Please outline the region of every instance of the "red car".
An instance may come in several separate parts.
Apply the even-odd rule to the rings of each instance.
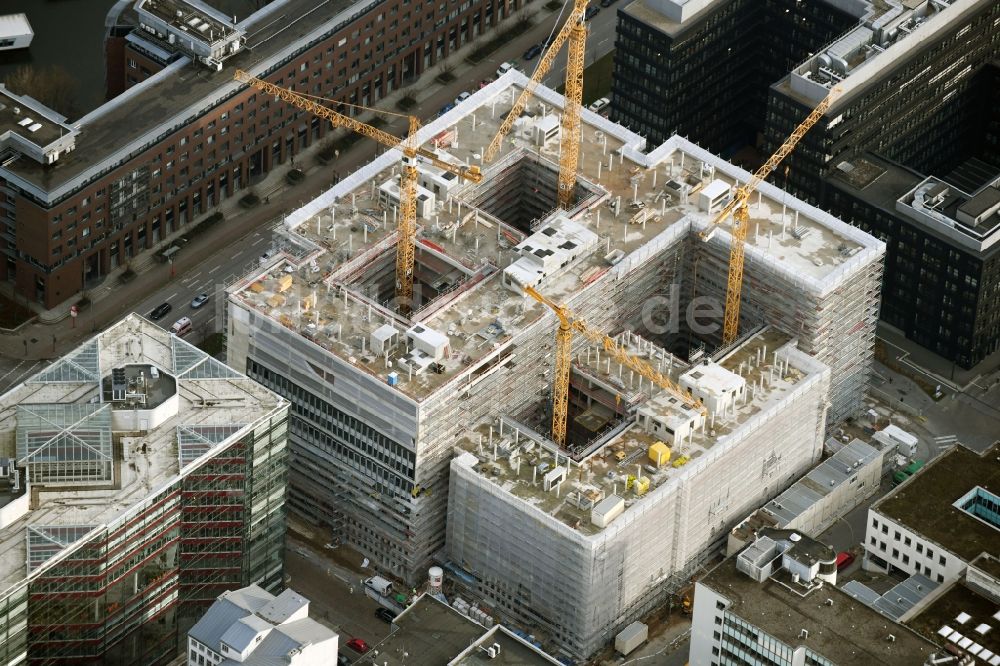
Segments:
[[[837,571],[841,571],[850,565],[855,560],[855,556],[852,553],[845,551],[838,553],[836,560],[836,565]]]
[[[353,638],[347,641],[346,646],[359,653],[363,654],[369,651],[370,648],[364,640],[359,638]]]

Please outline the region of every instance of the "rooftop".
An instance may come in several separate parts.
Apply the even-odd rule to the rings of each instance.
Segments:
[[[21,485],[17,494],[18,510],[0,533],[0,593],[44,568],[48,561],[93,530],[131,514],[142,500],[155,495],[193,463],[230,442],[264,416],[284,406],[281,399],[249,379],[137,315],[130,315],[0,397],[0,441],[10,443],[0,457],[18,458],[18,468],[30,467],[30,493]]]
[[[669,396],[645,382],[635,382],[613,362],[609,366],[604,358],[597,367],[597,358],[581,352],[574,360],[573,374],[580,376],[579,385],[610,387],[610,392],[591,387],[594,403],[608,403],[607,412],[616,404],[616,391],[625,407],[644,400],[652,392],[652,411],[679,415],[685,429],[671,428],[680,438],[676,443],[655,428],[657,420],[644,421],[642,408],[638,419],[629,418],[608,427],[606,435],[578,456],[570,457],[565,450],[556,450],[548,438],[534,435],[531,430],[508,419],[501,420],[500,428],[491,432],[489,426],[480,427],[472,435],[456,443],[473,457],[464,459],[464,463],[505,490],[588,537],[600,533],[620,512],[641,503],[658,489],[680,483],[687,471],[686,466],[694,463],[717,446],[723,445],[757,414],[774,407],[807,378],[814,376],[819,364],[798,364],[806,359],[799,353],[789,362],[789,337],[769,328],[751,337],[719,363],[751,386],[732,408],[711,413],[704,427],[697,426],[697,414],[672,397],[657,402],[656,395]],[[634,354],[662,364],[667,373],[676,376],[689,367],[633,335],[626,339]],[[655,445],[663,446],[662,438],[667,440],[666,458],[654,459]],[[764,362],[747,367],[766,347],[768,357]],[[782,370],[773,374],[775,351]],[[595,521],[595,515],[609,516]]]
[[[174,61],[163,70],[72,123],[77,132],[75,150],[62,156],[53,164],[46,166],[32,159],[20,159],[0,166],[2,176],[45,201],[55,201],[141,152],[167,133],[190,123],[192,117],[230,97],[244,85],[232,80],[237,67],[259,76],[372,3],[366,0],[274,0],[238,24],[248,35],[246,46],[225,60],[220,72],[194,62],[186,56]],[[149,33],[137,29],[134,34],[153,39]],[[205,6],[205,15],[212,12]]]
[[[836,664],[922,664],[936,649],[932,643],[898,625],[894,625],[880,614],[831,585],[825,585],[804,595],[789,588],[787,583],[769,577],[760,583],[737,569],[737,558],[730,557],[698,581],[731,601],[727,611],[751,623],[789,646],[803,646]]]
[[[984,551],[996,554],[996,546],[1000,541],[1000,527],[972,514],[975,506],[965,509],[959,507],[974,490],[979,489],[995,496],[1000,494],[1000,444],[996,444],[980,455],[962,446],[954,447],[928,463],[916,474],[872,506],[873,510],[904,525],[968,563]]]
[[[1000,603],[973,589],[966,582],[954,582],[951,587],[905,623],[913,630],[929,639],[944,645],[950,643],[973,655],[977,663],[992,666],[1000,665]]]
[[[422,595],[394,620],[390,635],[377,644],[357,663],[384,666],[545,666],[559,663],[498,625],[488,629],[467,617],[430,595]],[[487,651],[498,643],[500,648],[495,658],[489,658]]]
[[[674,38],[700,25],[713,14],[713,10],[728,4],[729,0],[636,0],[625,5],[622,11]],[[837,0],[823,0],[843,11],[854,13],[860,17],[869,7],[868,0],[851,3],[838,2]]]
[[[862,10],[861,24],[819,50],[777,85],[788,93],[801,98],[812,107],[825,97],[836,84],[840,93],[828,112],[856,96],[871,82],[892,71],[913,52],[927,47],[929,36],[941,32],[962,21],[993,0],[885,0],[878,2],[863,0],[858,3],[836,3],[841,8],[852,6]]]
[[[859,468],[867,465],[879,456],[879,451],[866,443],[855,439],[815,467],[783,493],[765,505],[764,510],[774,514],[779,520],[779,524],[787,524],[809,507],[855,476]]]
[[[386,381],[396,372],[396,390],[415,401],[423,401],[527,328],[552,314],[508,284],[505,273],[521,281],[526,260],[541,278],[538,289],[548,297],[572,305],[572,299],[634,253],[652,252],[694,235],[712,219],[699,192],[715,180],[727,186],[750,175],[676,136],[648,153],[642,138],[586,110],[582,111],[582,161],[577,204],[568,212],[554,211],[558,141],[537,144],[536,122],[559,108],[562,97],[541,86],[497,161],[487,167],[482,185],[459,183],[429,165],[421,165],[421,199],[415,270],[416,308],[408,320],[393,310],[396,202],[391,184],[399,167],[399,152],[389,151],[285,219],[291,250],[231,288],[232,300],[293,330],[352,366]],[[765,183],[752,207],[747,256],[785,272],[804,288],[824,294],[839,285],[868,252],[876,252],[880,242]],[[527,80],[520,72],[509,72],[421,130],[418,140],[428,148],[437,146],[442,160],[478,165],[482,151]],[[447,337],[447,346],[414,358],[402,347],[408,332],[416,325]],[[715,235],[728,243],[724,229]]]
[[[903,215],[929,234],[950,244],[959,244],[974,253],[994,253],[1000,248],[1000,206],[996,179],[982,187],[971,195],[935,176],[927,177],[875,155],[867,154],[840,162],[827,179],[830,184],[875,207],[895,215]]]

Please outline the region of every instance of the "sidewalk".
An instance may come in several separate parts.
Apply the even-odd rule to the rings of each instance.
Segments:
[[[346,176],[386,149],[369,141],[359,141],[342,152],[336,161],[326,166],[319,165],[314,156],[326,140],[319,140],[295,156],[296,166],[304,171],[306,178],[294,187],[286,184],[285,175],[292,165],[287,162],[273,168],[264,179],[253,186],[254,192],[267,201],[250,210],[241,209],[239,202],[249,189],[242,189],[205,214],[222,211],[226,219],[190,241],[173,262],[173,283],[224,248],[267,225],[277,222],[282,214],[292,211],[330,187],[334,171]],[[36,319],[14,331],[0,331],[0,357],[36,360],[56,358],[78,345],[80,341],[103,329],[130,311],[138,303],[164,286],[164,272],[170,269],[154,260],[153,254],[203,218],[199,218],[131,260],[131,268],[138,275],[126,285],[119,281],[124,265],[108,274],[99,286],[86,292],[91,304],[79,313],[74,326],[69,315],[70,307],[78,298],[72,298],[53,309],[39,313]],[[396,102],[408,94],[418,101],[412,113],[425,120],[432,118],[463,89],[474,90],[478,81],[495,76],[496,67],[505,60],[513,60],[528,46],[545,39],[558,12],[547,11],[538,0],[527,8],[536,23],[530,29],[477,65],[470,65],[464,58],[497,30],[505,29],[516,21],[516,16],[510,17],[496,28],[465,45],[429,70],[417,81],[396,90],[378,102],[380,108],[398,114]],[[456,78],[451,84],[441,84],[434,80],[443,64],[449,66]],[[402,118],[389,116],[390,122],[386,130],[401,136],[407,130]],[[372,114],[364,114],[361,120],[370,120]]]

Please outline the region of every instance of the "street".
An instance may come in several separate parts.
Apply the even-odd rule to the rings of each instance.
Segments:
[[[303,543],[289,537],[286,542],[285,570],[286,585],[310,600],[309,616],[329,627],[339,634],[340,652],[353,659],[359,656],[344,645],[352,638],[361,638],[371,646],[388,636],[390,625],[374,616],[378,604],[363,593],[360,576],[341,567]]]

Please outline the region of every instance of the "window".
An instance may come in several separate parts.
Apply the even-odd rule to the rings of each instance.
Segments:
[[[888,534],[888,526],[884,524],[881,526],[881,530],[883,534]]]
[[[917,543],[916,545],[916,549],[917,553],[922,553],[923,551],[923,544],[921,543]]]
[[[128,60],[128,64],[129,68],[133,69],[137,68],[137,63],[135,59],[129,58]]]
[[[899,555],[899,550],[894,548],[892,551],[892,557],[898,559]]]
[[[940,555],[942,556],[939,556],[939,564],[943,566],[947,565],[946,564],[946,558],[944,555]]]
[[[937,578],[937,582],[942,583],[944,582],[944,578],[943,574],[938,574],[936,578]]]

